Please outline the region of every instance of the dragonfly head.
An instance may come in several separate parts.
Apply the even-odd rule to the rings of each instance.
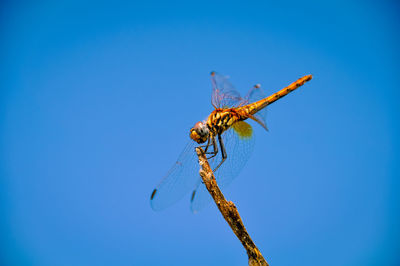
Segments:
[[[203,143],[207,141],[209,137],[209,130],[207,125],[203,122],[197,122],[194,126],[190,131],[190,138],[200,144],[201,143]]]

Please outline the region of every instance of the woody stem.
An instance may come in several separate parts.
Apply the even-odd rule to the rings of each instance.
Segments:
[[[200,175],[207,189],[214,200],[217,206],[224,218],[227,222],[246,250],[249,260],[249,266],[267,266],[269,265],[264,258],[261,253],[252,240],[247,231],[244,225],[237,209],[233,202],[227,201],[218,186],[213,172],[207,160],[205,153],[201,147],[197,147],[196,150],[199,160],[200,168]]]

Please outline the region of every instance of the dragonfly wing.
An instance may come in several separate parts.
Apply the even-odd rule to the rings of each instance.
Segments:
[[[156,211],[164,209],[181,199],[186,194],[194,189],[198,183],[200,177],[198,173],[199,168],[197,156],[195,151],[196,143],[191,140],[186,146],[178,158],[178,159],[167,174],[153,191],[151,195],[151,206]]]
[[[259,84],[257,84],[251,89],[249,91],[245,97],[244,98],[243,103],[246,104],[258,101],[267,97],[263,90]],[[267,130],[268,130],[266,123],[267,108],[264,108],[253,115],[253,116],[257,122]]]
[[[230,129],[223,133],[222,137],[227,154],[227,159],[215,173],[214,173],[219,187],[222,189],[227,187],[240,172],[248,160],[254,148],[254,138],[252,129],[250,125],[243,121],[235,124]],[[207,205],[210,201],[212,199],[205,186],[202,182],[198,182],[197,187],[192,194],[191,209],[193,212],[197,212]],[[217,156],[209,160],[212,170],[218,165],[222,158],[220,151]]]
[[[212,103],[214,107],[219,108],[228,108],[236,106],[243,100],[240,94],[228,80],[228,78],[221,75],[215,72],[211,72],[211,78],[213,90],[212,95]]]

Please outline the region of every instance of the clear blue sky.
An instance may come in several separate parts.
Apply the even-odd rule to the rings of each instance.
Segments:
[[[213,1],[107,2],[58,1],[39,4],[7,1],[1,3],[0,118],[0,234],[0,260],[5,265],[247,265],[247,255],[214,205],[195,215],[190,212],[188,196],[163,212],[154,212],[149,205],[150,192],[173,163],[188,139],[188,129],[211,112],[209,71],[214,70],[230,76],[237,89],[244,93],[255,83],[261,83],[269,95],[307,73],[315,77],[310,83],[271,106],[267,118],[269,133],[255,124],[256,144],[255,151],[240,175],[225,192],[228,199],[235,202],[250,234],[271,265],[398,265],[400,261],[399,197],[399,71],[400,67],[399,6],[395,1],[289,1],[278,3],[271,1],[238,3]]]

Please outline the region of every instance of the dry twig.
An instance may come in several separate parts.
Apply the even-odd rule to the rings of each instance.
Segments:
[[[227,201],[218,186],[215,177],[211,168],[208,162],[205,154],[202,148],[198,147],[196,150],[199,159],[199,163],[201,167],[200,171],[200,175],[207,189],[211,195],[218,207],[221,213],[235,234],[239,239],[246,250],[249,260],[249,266],[268,266],[268,264],[250,237],[243,223],[236,207],[233,202]]]

